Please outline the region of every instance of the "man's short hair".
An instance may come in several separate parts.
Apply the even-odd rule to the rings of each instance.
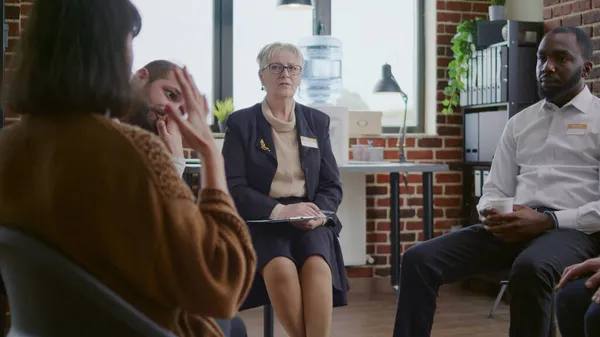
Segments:
[[[167,77],[173,69],[178,66],[174,63],[166,60],[156,60],[149,63],[143,67],[148,71],[149,75],[148,83],[152,83],[157,80],[162,79]]]
[[[593,57],[593,44],[591,39],[587,33],[579,27],[569,26],[560,26],[552,29],[548,34],[567,33],[573,33],[580,48],[582,56],[585,61],[591,61]]]

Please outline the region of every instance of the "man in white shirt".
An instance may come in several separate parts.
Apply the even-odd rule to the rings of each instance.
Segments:
[[[475,274],[511,268],[509,291],[511,296],[510,317],[510,337],[547,337],[550,329],[552,301],[554,287],[566,267],[599,254],[600,232],[600,99],[591,94],[584,82],[592,70],[593,43],[585,32],[576,27],[558,27],[549,32],[540,43],[537,55],[537,79],[542,100],[518,113],[508,121],[496,150],[489,175],[483,187],[483,194],[477,207],[483,223],[416,245],[403,254],[400,284],[400,289],[394,337],[422,337],[430,335],[436,306],[436,298],[440,285],[454,282]],[[513,196],[515,205],[513,212],[501,214],[490,207],[490,199]]]

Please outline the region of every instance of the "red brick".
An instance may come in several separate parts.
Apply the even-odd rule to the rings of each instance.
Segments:
[[[384,159],[387,160],[396,160],[400,158],[400,157],[398,149],[388,149],[384,150]]]
[[[438,34],[437,37],[437,43],[440,44],[450,45],[453,35],[447,34],[449,35],[444,35]],[[446,67],[451,59],[446,58],[445,62],[441,63],[439,57],[438,58],[438,66],[442,67]]]
[[[438,11],[437,14],[437,22],[449,22],[460,23],[461,21],[461,14],[459,13],[446,12],[442,11]]]
[[[423,199],[421,198],[409,198],[408,201],[408,205],[411,206],[422,206],[423,204]]]
[[[488,12],[489,4],[485,3],[473,3],[473,7],[472,11],[476,13],[478,13],[487,14]]]
[[[445,217],[448,218],[461,218],[462,214],[462,209],[460,208],[446,208],[445,211]]]
[[[460,136],[461,134],[461,127],[457,126],[448,126],[440,125],[442,126],[438,126],[437,131],[440,136]]]
[[[436,9],[439,10],[445,10],[446,8],[446,3],[443,1],[436,1]],[[12,0],[14,1],[16,0]]]
[[[423,139],[419,139],[417,143],[419,147],[436,148],[442,147],[443,142],[441,138],[421,138]]]
[[[398,138],[396,137],[388,137],[387,140],[387,146],[391,148],[397,148],[398,146],[397,147]],[[410,148],[415,146],[415,139],[411,137],[407,137],[405,140],[406,146],[408,148]]]
[[[410,185],[407,188],[404,184],[402,180],[401,182],[400,189],[400,195],[405,195],[410,194],[410,195],[414,194],[415,190],[415,187]]]
[[[552,14],[554,17],[563,16],[570,14],[572,12],[572,8],[571,4],[565,4],[553,8],[552,10]]]
[[[21,2],[20,11],[21,16],[28,16],[31,11],[32,7],[32,4],[28,4],[22,3]]]
[[[376,226],[374,221],[367,221],[366,228],[367,232],[371,232],[375,231]]]
[[[463,121],[463,117],[461,114],[455,113],[456,114],[448,115],[446,116],[447,120],[446,124],[452,124],[461,125],[462,127]]]
[[[366,199],[366,206],[369,207],[374,207],[375,205],[375,198],[371,196],[367,196]]]
[[[444,188],[444,194],[447,195],[458,195],[462,194],[463,187],[461,186],[463,185],[445,185]]]
[[[459,173],[434,173],[435,183],[457,183],[461,182],[461,174]]]
[[[573,3],[572,4],[572,12],[580,12],[585,11],[591,9],[591,1],[589,0],[580,0]]]
[[[370,174],[365,176],[365,181],[367,184],[372,183],[374,183],[374,175],[372,174]]]
[[[443,213],[443,209],[439,208],[434,208],[434,218],[435,218],[443,217],[444,211]],[[416,213],[419,218],[423,218],[423,209],[421,208],[419,209],[418,209]]]
[[[444,197],[435,197],[434,200],[434,206],[437,207],[453,207],[460,206],[461,204],[461,198],[459,197],[450,197],[452,198]]]
[[[436,159],[462,159],[462,151],[458,150],[437,150],[436,149],[435,154]]]
[[[592,7],[595,8],[600,8],[600,0],[592,0]]]
[[[407,159],[412,160],[433,159],[433,151],[429,150],[407,150]]]
[[[448,1],[446,4],[446,9],[449,10],[460,12],[467,12],[471,11],[472,7],[472,4],[468,2],[460,1]]]
[[[391,227],[391,225],[389,221],[378,221],[376,226],[376,230],[378,231],[389,232]]]
[[[420,184],[422,181],[422,174],[416,173],[409,173],[407,179],[407,180],[409,184],[418,183]]]
[[[367,242],[371,243],[382,242],[387,242],[388,238],[387,239],[387,234],[383,233],[371,233],[367,234]]]
[[[577,26],[581,25],[582,21],[582,16],[579,14],[575,15],[573,15],[565,17],[563,17],[561,21],[561,25],[566,26]]]
[[[390,254],[391,252],[391,247],[390,245],[386,245],[380,244],[376,246],[376,253],[379,254]]]
[[[366,252],[368,254],[374,254],[375,252],[375,246],[376,245],[372,244],[367,243],[367,247]]]
[[[457,224],[457,221],[455,220],[438,220],[440,221],[435,221],[434,226],[434,227],[436,230],[447,229],[447,230],[451,229],[451,227]]]
[[[347,275],[349,278],[353,278],[364,277],[369,278],[373,277],[373,272],[374,274],[373,268],[369,267],[347,267],[346,269]]]
[[[458,148],[462,148],[463,144],[463,140],[460,138],[445,138],[444,141],[444,148],[448,149],[449,148],[453,148],[457,147]]]
[[[589,11],[583,13],[582,20],[583,24],[588,24],[593,23],[600,22],[600,9],[598,9]]]
[[[375,275],[381,277],[389,277],[390,275],[390,268],[388,267],[384,267],[386,268],[376,268],[375,271]]]
[[[439,185],[434,185],[433,187],[433,191],[434,195],[439,195],[443,194],[443,187]],[[417,187],[417,193],[422,195],[423,191],[422,185],[418,186]]]
[[[387,195],[388,193],[388,187],[386,186],[367,186],[367,189],[366,194],[369,195]]]
[[[543,14],[544,20],[546,20],[552,18],[552,10],[548,8],[546,8],[543,10]]]
[[[561,26],[561,19],[552,19],[554,20],[545,21],[544,27],[546,32],[554,28]]]
[[[388,219],[387,210],[385,209],[367,209],[367,215],[366,213],[368,219]]]

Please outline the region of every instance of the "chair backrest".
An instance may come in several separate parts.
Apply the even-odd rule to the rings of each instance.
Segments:
[[[21,232],[0,226],[0,272],[6,288],[11,314],[11,326],[8,337],[52,337],[56,336],[67,337],[149,336],[156,337],[176,337],[173,333],[161,327],[125,301],[118,295],[70,260],[39,241]]]

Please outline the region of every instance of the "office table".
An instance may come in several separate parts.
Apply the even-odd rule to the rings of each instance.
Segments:
[[[400,244],[399,240],[400,234],[400,218],[399,214],[400,208],[400,195],[399,191],[400,177],[400,173],[422,173],[423,201],[423,225],[422,229],[425,241],[431,239],[434,231],[433,224],[433,172],[449,171],[448,165],[440,164],[405,163],[383,162],[365,162],[349,161],[349,163],[339,166],[340,174],[349,173],[360,173],[364,174],[383,173],[389,173],[390,177],[389,182],[390,204],[389,212],[391,228],[390,228],[391,262],[391,284],[394,290],[398,291],[399,287],[400,255]],[[344,199],[353,197],[345,194]]]

